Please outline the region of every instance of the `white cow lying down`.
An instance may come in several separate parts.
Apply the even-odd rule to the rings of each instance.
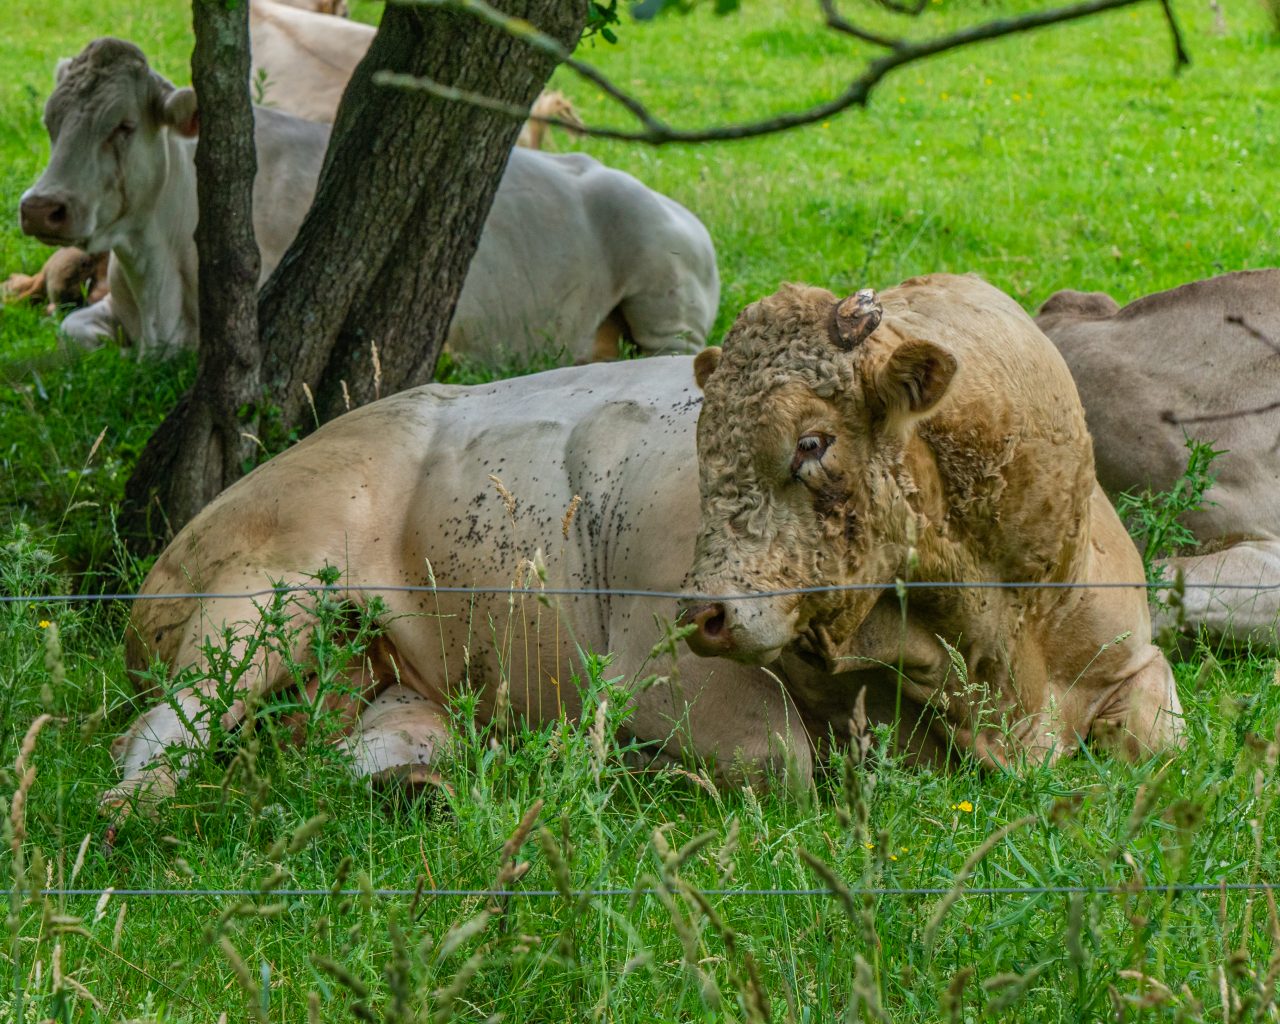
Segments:
[[[332,123],[349,79],[371,44],[376,31],[372,26],[340,17],[331,17],[335,11],[321,10],[303,0],[250,0],[249,15],[252,56],[251,79],[255,93],[263,104],[307,119]],[[559,91],[543,91],[531,106],[531,114],[558,119],[578,128],[582,127],[572,103]],[[515,144],[540,150],[549,125],[541,121],[526,121]]]
[[[580,596],[539,603],[529,561],[540,551],[547,587],[680,591],[692,564],[699,521],[730,491],[750,506],[744,519],[823,522],[803,570],[814,571],[847,555],[842,538],[909,557],[889,504],[852,532],[833,514],[831,492],[791,481],[792,448],[821,457],[784,430],[761,430],[766,444],[740,489],[698,487],[707,417],[694,384],[694,359],[679,357],[570,368],[472,388],[426,385],[340,417],[229,488],[177,535],[144,582],[143,593],[244,593],[277,582],[300,585],[325,564],[342,569],[350,601],[365,603],[376,585],[527,587],[529,597],[382,591],[384,631],[351,683],[373,701],[350,745],[365,774],[428,764],[444,736],[443,703],[458,692],[477,691],[481,719],[493,717],[505,679],[510,709],[536,723],[582,710],[569,680],[579,648],[616,655],[610,669],[631,692],[630,734],[670,756],[696,752],[730,778],[789,767],[802,782],[812,768],[811,738],[846,735],[854,701],[864,687],[871,721],[897,724],[897,743],[907,757],[945,767],[965,750],[992,759],[993,733],[1003,734],[1001,763],[1014,764],[1067,754],[1096,729],[1121,752],[1142,754],[1179,734],[1178,706],[1167,663],[1152,646],[1145,598],[1139,590],[1054,591],[1005,598],[1049,628],[1053,649],[1040,658],[1022,625],[976,648],[966,624],[994,603],[982,595],[951,600],[969,608],[969,620],[939,615],[938,601],[914,596],[905,619],[892,584],[897,568],[850,561],[881,592],[857,595],[862,611],[839,620],[847,657],[816,659],[809,641],[828,632],[807,598],[799,639],[765,670],[755,654],[740,661],[658,653],[664,634],[654,616],[675,616],[676,601],[632,596]],[[934,558],[949,557],[968,543],[977,503],[936,478],[926,445],[945,453],[947,472],[972,481],[1000,475],[986,448],[964,449],[966,411],[975,399],[1016,422],[1068,423],[1071,443],[1047,444],[1048,427],[1021,445],[1041,461],[1065,456],[1057,475],[1042,471],[1036,502],[1060,478],[1076,482],[1087,515],[1073,526],[1060,501],[1056,518],[1020,510],[1000,527],[1006,540],[1034,525],[1037,544],[1024,560],[1054,582],[1131,580],[1142,575],[1138,554],[1094,481],[1082,416],[1057,355],[1011,300],[980,282],[953,278],[912,282],[885,294],[886,324],[860,370],[818,384],[830,410],[774,361],[764,365],[787,383],[788,397],[766,396],[759,416],[719,402],[720,428],[768,427],[779,410],[803,414],[832,432],[824,448],[844,455],[842,486],[887,485],[886,451],[900,450],[893,485],[933,502],[919,536]],[[1060,371],[1032,400],[983,393],[976,348],[961,350],[961,375],[930,386],[933,393],[952,390],[929,441],[913,440],[906,460],[892,423],[865,413],[872,398],[911,390],[901,361],[875,362],[900,346],[907,361],[918,356],[923,332],[953,345],[970,326],[946,332],[935,319],[898,314],[921,291],[933,297],[926,313],[956,306],[971,325],[977,320],[964,301],[1000,304],[978,324],[1001,341],[1014,333]],[[252,599],[173,599],[134,603],[125,656],[134,671],[158,659],[172,671],[203,665],[203,640],[239,622],[250,631],[263,615]],[[107,802],[124,803],[140,789],[171,793],[175,776],[158,758],[167,747],[196,747],[208,731],[203,695],[222,680],[179,691],[138,718],[115,747],[124,778]],[[826,335],[833,319],[825,302],[805,321],[766,299],[740,316],[734,335],[766,325],[783,351],[820,344],[828,369],[844,365]],[[238,684],[242,699],[295,684],[278,655],[260,656]],[[294,661],[309,658],[309,612],[293,610]],[[939,633],[958,643],[963,630],[969,675],[957,677]],[[784,498],[752,503],[749,481],[774,480]],[[223,717],[229,729],[245,714],[239,701]],[[944,500],[957,501],[954,520],[937,510]],[[744,565],[786,552],[781,542]],[[1010,648],[1026,659],[1001,669]],[[990,475],[970,474],[967,457]]]
[[[718,307],[719,283],[712,243],[700,221],[680,205],[584,155],[550,155],[517,149],[511,154],[449,330],[448,345],[454,353],[487,360],[561,346],[576,360],[613,357],[620,329],[646,353],[696,351],[703,343]],[[90,345],[121,328],[141,353],[164,354],[195,346],[198,336],[195,229],[197,210],[194,157],[198,117],[193,91],[176,88],[149,68],[141,51],[130,43],[107,38],[91,42],[77,58],[61,63],[44,115],[51,140],[50,165],[20,202],[22,229],[44,242],[112,252],[109,298],[67,317],[62,328],[71,338]],[[254,193],[254,228],[262,256],[262,280],[269,276],[296,233],[312,200],[330,128],[268,109],[255,108],[258,169]]]
[[[1197,553],[1168,560],[1169,578],[1180,568],[1190,586],[1183,599],[1186,625],[1192,633],[1203,627],[1210,639],[1280,648],[1277,626],[1280,611],[1280,415],[1273,406],[1280,389],[1280,355],[1251,332],[1280,343],[1280,269],[1230,273],[1141,298],[1122,308],[1106,294],[1061,290],[1047,300],[1035,321],[1060,349],[1077,384],[1094,441],[1099,480],[1110,493],[1171,490],[1186,466],[1185,432],[1225,452],[1212,465],[1217,478],[1204,509],[1186,519],[1201,548]],[[1239,413],[1183,426],[1166,420],[1166,411],[1179,418]],[[1246,589],[1209,588],[1217,583]]]

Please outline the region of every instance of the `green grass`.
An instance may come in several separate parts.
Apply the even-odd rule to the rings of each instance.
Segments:
[[[574,887],[665,887],[674,897],[513,899],[470,939],[454,931],[485,909],[485,898],[274,897],[249,899],[125,897],[14,901],[0,945],[0,1021],[10,1019],[21,986],[28,1020],[249,1020],[252,1003],[274,1020],[302,1020],[314,992],[322,1020],[351,1020],[362,984],[375,1019],[396,1020],[396,992],[450,1020],[760,1020],[749,958],[776,1020],[832,1021],[870,993],[892,1021],[1001,1020],[1224,1019],[1223,990],[1234,1021],[1262,1017],[1276,948],[1273,915],[1261,894],[998,895],[960,898],[925,942],[940,897],[884,895],[851,907],[826,897],[710,897],[716,919],[699,912],[690,887],[808,888],[824,884],[800,853],[816,854],[852,885],[948,887],[976,848],[1000,826],[1033,815],[981,861],[969,884],[991,887],[1244,882],[1275,878],[1280,823],[1275,808],[1280,666],[1265,657],[1219,661],[1202,650],[1177,668],[1189,726],[1183,753],[1136,767],[1090,757],[1010,775],[970,769],[948,777],[887,763],[825,772],[814,792],[716,790],[673,772],[636,772],[635,757],[571,724],[477,735],[461,705],[457,745],[440,767],[452,790],[425,800],[370,793],[320,744],[281,748],[270,725],[205,759],[156,819],[130,819],[107,857],[95,801],[114,778],[107,747],[132,714],[120,647],[124,610],[60,604],[54,595],[142,577],[115,544],[110,513],[140,447],[190,377],[190,364],[138,367],[109,349],[72,359],[59,355],[52,324],[32,311],[0,311],[0,592],[50,594],[41,606],[0,605],[0,764],[10,766],[33,718],[54,714],[33,750],[37,774],[27,796],[21,854],[34,882],[70,883],[82,840],[88,839],[78,887],[256,888],[281,865],[287,887],[489,887],[499,875],[503,842],[537,798],[551,846],[532,836],[519,855],[532,865],[517,887],[556,888],[556,848]],[[581,147],[683,201],[710,226],[725,286],[719,324],[782,280],[803,280],[850,292],[930,270],[977,271],[1031,307],[1059,287],[1104,288],[1121,300],[1227,269],[1280,264],[1273,196],[1279,52],[1261,6],[1232,5],[1220,38],[1206,4],[1180,8],[1195,63],[1177,79],[1156,6],[952,55],[891,76],[865,110],[777,138],[711,147],[644,148],[586,141]],[[706,10],[621,29],[617,48],[598,42],[586,53],[677,125],[759,116],[831,95],[864,51],[823,31],[807,3],[757,4],[721,20]],[[48,152],[38,116],[55,60],[105,32],[139,40],[162,71],[180,81],[190,47],[184,3],[19,1],[0,44],[0,204],[11,212]],[[3,271],[37,267],[46,250],[17,233],[11,216],[0,236]],[[998,14],[1006,5],[944,0],[926,18],[939,28]],[[556,78],[590,122],[624,117],[563,71]],[[299,852],[282,856],[272,845],[321,812],[329,821]],[[595,660],[582,671],[593,708],[613,672]],[[247,996],[217,935],[230,940],[259,993]],[[949,1017],[945,991],[967,969],[964,1009]],[[681,862],[660,852],[711,834]],[[21,781],[6,769],[0,787],[9,808]],[[343,965],[356,981],[341,981],[317,957]],[[19,866],[6,842],[0,860],[11,878]],[[450,1002],[450,986],[467,970],[475,974]]]

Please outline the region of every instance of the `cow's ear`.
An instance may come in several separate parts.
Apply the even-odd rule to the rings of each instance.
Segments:
[[[697,385],[700,389],[705,389],[706,382],[715,371],[718,366],[722,351],[718,345],[702,349],[694,359],[694,374]]]
[[[906,342],[895,349],[886,362],[875,374],[872,383],[875,397],[889,417],[920,416],[934,408],[946,393],[959,366],[951,353],[928,341],[914,340]]]
[[[55,87],[63,81],[74,59],[69,57],[59,58],[55,66]]]
[[[171,91],[163,100],[162,113],[163,122],[185,137],[193,138],[199,134],[199,109],[196,95],[190,87]]]

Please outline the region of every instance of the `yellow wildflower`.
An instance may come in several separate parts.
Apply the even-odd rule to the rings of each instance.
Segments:
[[[973,812],[975,806],[968,800],[963,800],[958,803],[951,805],[951,809],[967,814]]]
[[[43,620],[43,619],[39,621],[39,629],[46,629],[50,627],[51,623],[49,620]]]

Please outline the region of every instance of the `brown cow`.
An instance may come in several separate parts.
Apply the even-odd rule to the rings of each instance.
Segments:
[[[1044,303],[1036,323],[1057,345],[1075,378],[1093,436],[1099,481],[1110,493],[1171,490],[1187,465],[1185,438],[1188,433],[1224,452],[1213,465],[1217,478],[1203,509],[1185,518],[1201,547],[1196,552],[1168,560],[1169,575],[1181,569],[1190,586],[1183,597],[1185,626],[1192,634],[1202,627],[1210,639],[1280,648],[1277,623],[1280,610],[1280,510],[1280,417],[1274,405],[1280,382],[1280,269],[1231,273],[1142,298],[1122,308],[1107,294],[1061,291]],[[1182,424],[1178,419],[1206,416],[1210,418]]]
[[[90,254],[74,247],[64,247],[55,251],[35,275],[13,274],[0,287],[0,294],[10,301],[29,301],[46,303],[46,312],[52,313],[61,305],[90,305],[105,297],[109,291],[107,276],[109,253]]]
[[[840,302],[827,290],[790,286],[744,310],[720,350],[704,350],[695,364],[705,396],[697,430],[702,516],[690,586],[700,594],[747,594],[798,588],[855,585],[868,589],[685,603],[694,652],[759,664],[777,661],[802,709],[839,727],[862,686],[881,708],[900,702],[906,743],[915,755],[936,761],[958,747],[994,763],[1055,759],[1091,733],[1132,757],[1177,741],[1181,728],[1179,703],[1168,663],[1153,643],[1143,588],[1074,589],[1061,584],[1140,584],[1144,574],[1137,552],[1097,482],[1083,411],[1062,358],[1015,302],[977,278],[935,275],[908,281],[874,300],[867,294]],[[976,580],[983,589],[962,586],[894,593],[895,579],[955,584]]]

